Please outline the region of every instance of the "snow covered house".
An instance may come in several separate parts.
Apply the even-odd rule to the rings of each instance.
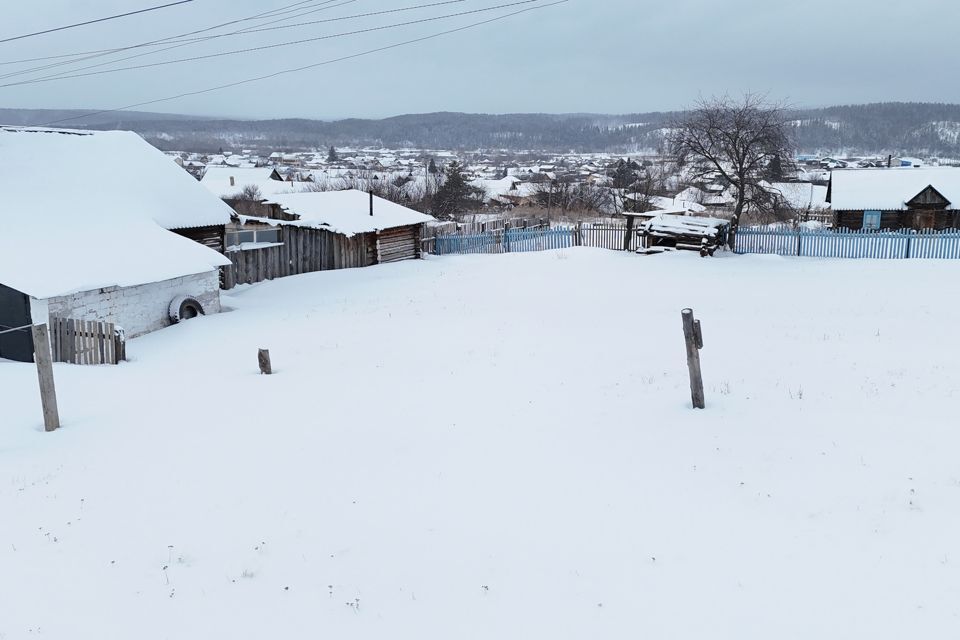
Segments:
[[[228,200],[237,199],[245,189],[254,187],[264,196],[273,194],[279,191],[291,191],[291,185],[284,181],[284,177],[274,168],[251,168],[211,167],[207,169],[200,182],[205,187],[216,196]]]
[[[934,168],[911,168],[836,170],[832,172],[827,198],[834,212],[834,223],[837,228],[858,229],[914,229],[918,230],[960,228],[960,168],[938,167]]]
[[[316,271],[360,267],[420,258],[424,224],[433,221],[433,217],[359,190],[350,189],[342,191],[277,193],[257,203],[255,215],[241,215],[227,233],[228,242],[227,255],[234,265],[226,277],[225,287]]]
[[[4,175],[4,203],[0,210],[0,326],[13,327],[46,322],[52,317],[119,324],[130,338],[170,325],[184,313],[214,313],[220,311],[219,268],[230,263],[216,250],[222,247],[224,231],[233,211],[168,158],[132,132],[93,132],[0,126],[0,175]],[[0,335],[0,357],[28,361],[33,358],[29,333],[17,332]],[[49,181],[51,158],[62,168],[54,182]]]

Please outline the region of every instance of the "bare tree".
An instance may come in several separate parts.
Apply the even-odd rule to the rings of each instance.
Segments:
[[[763,183],[763,178],[771,163],[784,167],[792,164],[792,148],[784,105],[771,103],[762,96],[748,94],[739,100],[723,97],[700,101],[689,115],[672,124],[667,139],[671,154],[675,157],[678,167],[689,170],[691,176],[703,178],[714,176],[729,184],[734,198],[733,225],[735,229],[743,213],[748,210],[760,212],[771,211],[775,206],[775,201]]]

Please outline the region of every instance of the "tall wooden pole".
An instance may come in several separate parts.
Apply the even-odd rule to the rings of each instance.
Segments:
[[[693,408],[705,409],[705,402],[699,353],[703,345],[702,335],[699,321],[694,319],[693,311],[685,308],[682,312],[683,328],[686,346],[687,360],[690,377],[690,385]]]
[[[60,428],[60,422],[57,403],[48,328],[46,324],[32,325],[32,334],[34,345],[35,361],[37,366],[45,429],[48,433]]]

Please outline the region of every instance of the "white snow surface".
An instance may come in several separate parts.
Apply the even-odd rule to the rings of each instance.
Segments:
[[[642,223],[641,228],[655,234],[659,232],[698,235],[706,237],[713,237],[717,235],[718,229],[730,225],[730,221],[717,218],[677,215],[666,212],[659,212],[656,216]]]
[[[770,185],[771,190],[779,194],[792,208],[800,210],[816,210],[827,209],[831,206],[826,202],[828,190],[826,186],[809,183],[797,183],[775,182]]]
[[[897,210],[906,208],[906,203],[928,187],[932,186],[951,202],[949,209],[960,209],[960,168],[948,167],[928,167],[908,168],[880,169],[837,170],[832,172],[832,182],[831,201],[833,210]]]
[[[51,225],[70,217],[86,219],[110,216],[125,216],[142,220],[150,220],[167,229],[220,225],[229,223],[232,210],[218,198],[214,198],[188,173],[135,133],[124,131],[95,132],[14,127],[0,127],[0,173],[3,177],[3,215],[22,217],[46,216]]]
[[[229,223],[232,210],[197,184],[196,180],[135,134],[127,132],[65,132],[31,129],[0,128],[0,173],[4,181],[4,201],[0,211],[0,283],[40,299],[98,288],[139,285],[209,271],[230,262],[217,252],[165,229]]]
[[[219,198],[227,198],[236,196],[242,192],[245,187],[254,186],[258,188],[264,198],[280,193],[290,193],[299,191],[311,184],[307,182],[289,182],[281,180],[274,180],[270,178],[275,168],[250,168],[216,167],[208,166],[200,183],[204,187]],[[232,177],[234,184],[230,184]]]
[[[268,203],[280,205],[286,212],[297,215],[300,224],[324,228],[349,236],[386,229],[435,221],[433,217],[376,196],[374,196],[373,216],[370,215],[370,194],[358,190],[350,189],[339,191],[311,192],[284,194],[277,194],[266,199]]]
[[[541,253],[454,257],[300,276],[239,288],[223,298],[232,311],[190,321],[129,342],[130,361],[116,367],[54,366],[64,428],[43,434],[35,369],[29,364],[0,362],[3,409],[0,440],[0,637],[68,639],[427,638],[677,639],[954,638],[960,628],[960,480],[956,402],[960,363],[942,333],[960,322],[960,302],[920,283],[957,281],[960,262],[829,260],[751,256],[705,259],[683,252],[651,257],[583,248]],[[680,311],[689,305],[703,324],[706,411],[691,410]],[[270,348],[275,376],[257,375],[256,349]],[[655,294],[624,295],[623,282],[655,283]]]

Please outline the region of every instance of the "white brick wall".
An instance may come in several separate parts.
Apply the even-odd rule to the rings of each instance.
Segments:
[[[121,326],[129,338],[151,332],[172,324],[169,315],[169,306],[173,299],[182,296],[189,296],[199,300],[206,314],[219,313],[220,307],[219,273],[215,271],[148,284],[123,288],[113,287],[82,292],[66,296],[48,299],[49,316],[111,322]]]

